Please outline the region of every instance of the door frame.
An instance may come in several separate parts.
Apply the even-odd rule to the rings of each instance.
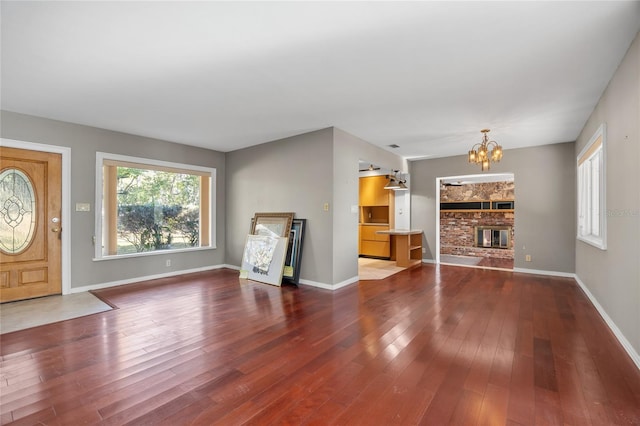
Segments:
[[[61,233],[62,241],[61,266],[62,294],[66,295],[71,293],[71,251],[70,238],[71,231],[70,220],[71,216],[70,199],[71,169],[71,148],[62,146],[44,144],[3,138],[0,138],[0,145],[4,147],[8,147],[36,151],[61,154],[62,158],[62,197],[61,208],[62,226],[63,232]]]
[[[435,219],[436,225],[435,230],[436,242],[435,244],[436,248],[435,263],[440,265],[440,190],[442,181],[455,179],[462,180],[476,180],[480,181],[484,178],[497,178],[502,177],[515,179],[515,173],[511,172],[502,172],[500,173],[474,174],[453,176],[437,177],[435,181],[436,186],[435,205]]]

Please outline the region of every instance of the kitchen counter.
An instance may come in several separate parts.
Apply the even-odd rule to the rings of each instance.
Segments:
[[[378,234],[399,235],[413,235],[422,234],[423,232],[422,230],[418,229],[389,229],[391,230],[377,231]]]
[[[408,267],[418,265],[422,263],[422,237],[423,231],[419,229],[391,229],[378,231],[375,233],[385,235],[389,235],[391,239],[391,260],[395,260],[397,265],[401,267]]]

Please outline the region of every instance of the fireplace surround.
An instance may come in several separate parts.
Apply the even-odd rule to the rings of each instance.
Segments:
[[[475,247],[507,249],[511,248],[511,226],[474,226],[474,231]]]

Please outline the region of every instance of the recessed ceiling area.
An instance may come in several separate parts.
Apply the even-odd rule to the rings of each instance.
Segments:
[[[462,155],[481,138],[480,129],[491,128],[491,137],[508,149],[575,140],[640,27],[640,3],[636,1],[510,2],[1,2],[1,108],[6,110],[130,133],[226,152],[331,126],[335,126],[407,159]]]

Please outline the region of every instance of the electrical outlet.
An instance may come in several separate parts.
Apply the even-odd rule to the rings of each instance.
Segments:
[[[325,212],[329,211],[329,203],[324,203],[323,208],[323,209]]]
[[[170,267],[171,265],[171,260],[169,259],[167,259],[165,263],[166,267]]]
[[[525,261],[527,262],[531,262],[531,255],[526,255],[525,257]]]
[[[426,248],[423,247],[422,249],[422,253],[425,254],[426,254]]]

